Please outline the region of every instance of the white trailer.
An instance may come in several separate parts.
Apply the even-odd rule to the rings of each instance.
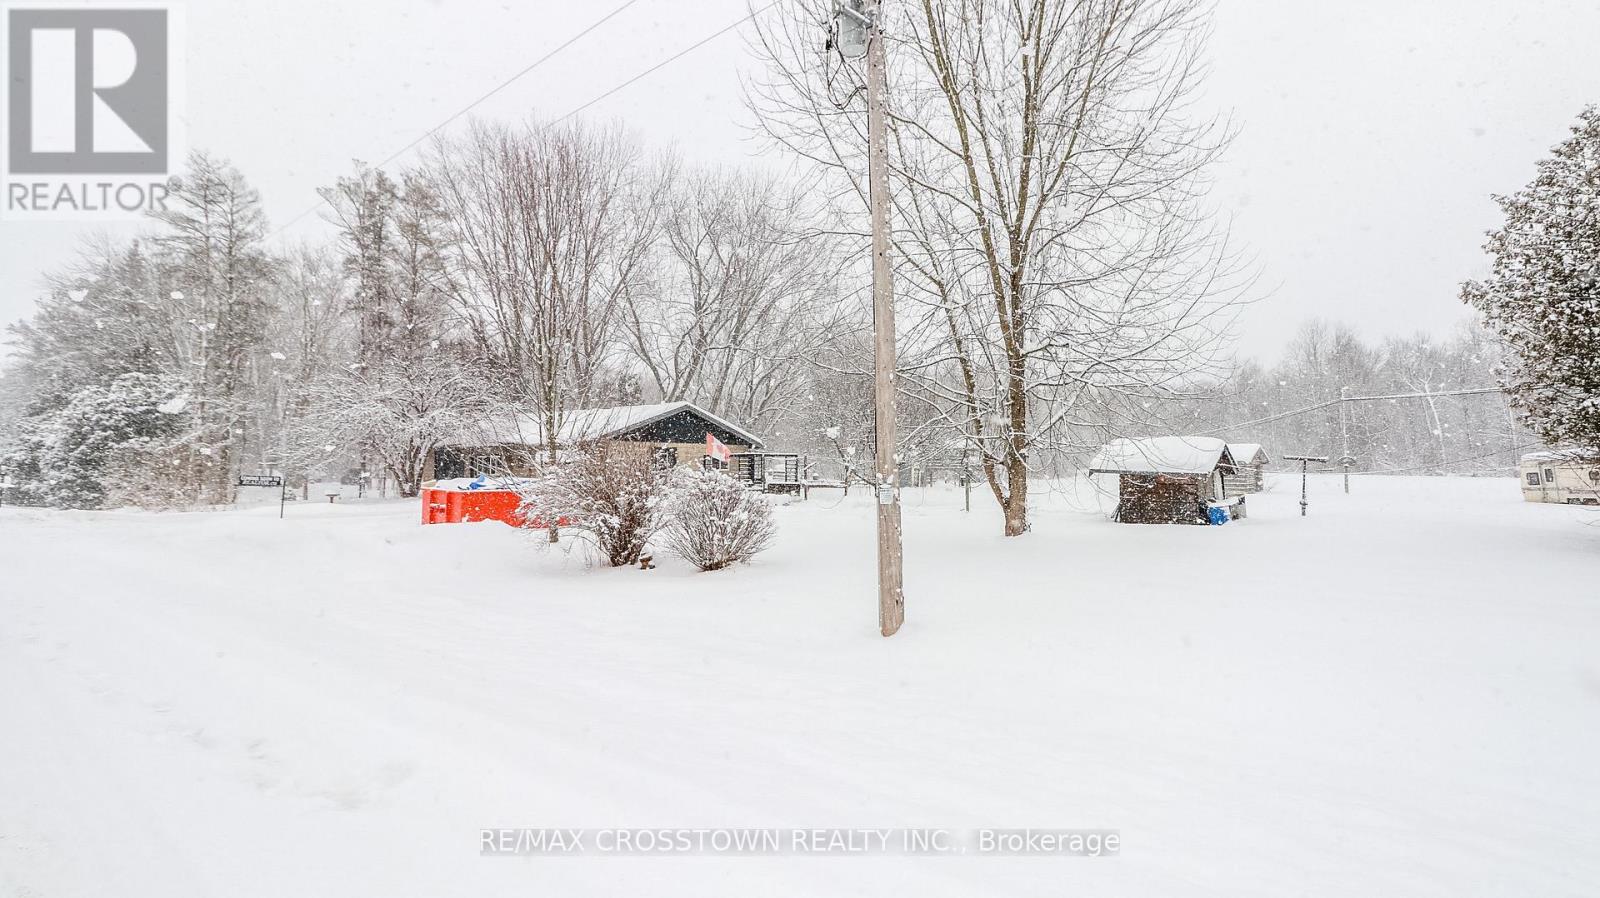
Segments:
[[[1600,449],[1568,449],[1537,452],[1522,456],[1519,467],[1523,494],[1526,501],[1580,505],[1600,505]]]

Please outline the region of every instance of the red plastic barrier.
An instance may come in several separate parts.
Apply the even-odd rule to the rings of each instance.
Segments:
[[[488,489],[468,491],[437,489],[424,489],[422,493],[422,524],[457,523],[496,520],[518,528],[526,526],[543,527],[543,523],[536,520],[531,523],[518,512],[522,498],[514,491]]]

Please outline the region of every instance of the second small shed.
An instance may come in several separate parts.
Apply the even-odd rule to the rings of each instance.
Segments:
[[[1207,437],[1157,437],[1142,439],[1118,439],[1104,446],[1091,463],[1089,474],[1115,474],[1118,478],[1118,501],[1115,520],[1127,523],[1173,524],[1207,524],[1212,506],[1229,503],[1224,478],[1235,473],[1236,466],[1224,440]]]
[[[1228,443],[1228,449],[1235,465],[1235,473],[1223,475],[1226,494],[1230,497],[1240,496],[1264,491],[1264,470],[1270,459],[1260,444],[1250,443]]]

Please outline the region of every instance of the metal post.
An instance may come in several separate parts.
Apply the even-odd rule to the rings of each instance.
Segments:
[[[877,510],[880,632],[886,637],[896,633],[904,621],[902,553],[902,529],[896,449],[896,358],[894,302],[889,255],[889,196],[885,99],[886,87],[886,66],[882,24],[882,0],[869,3],[866,66],[866,89],[868,120],[868,157],[872,235],[875,353],[875,450],[877,469]]]
[[[1284,455],[1282,459],[1290,461],[1300,461],[1302,465],[1302,494],[1300,502],[1301,513],[1302,517],[1307,516],[1308,500],[1308,489],[1307,484],[1309,463],[1314,462],[1325,464],[1329,461],[1327,456]]]
[[[1341,387],[1340,408],[1340,417],[1342,446],[1341,465],[1344,471],[1343,482],[1344,493],[1348,495],[1350,491],[1350,468],[1353,461],[1350,454],[1349,436],[1348,387]]]
[[[1307,492],[1307,478],[1308,462],[1302,459],[1302,496],[1300,501],[1301,517],[1307,516],[1308,503]]]

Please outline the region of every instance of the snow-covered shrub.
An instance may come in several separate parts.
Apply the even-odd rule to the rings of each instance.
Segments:
[[[577,453],[526,484],[521,491],[523,498],[521,511],[531,522],[558,524],[562,533],[576,532],[586,538],[610,566],[636,564],[650,539],[661,527],[665,518],[667,477],[649,453],[628,451],[628,447],[593,447]]]
[[[662,533],[662,542],[670,551],[704,571],[717,570],[738,562],[746,562],[769,546],[776,532],[770,507],[763,497],[747,490],[741,483],[718,471],[685,469],[677,472],[671,480],[670,511]]]
[[[120,500],[113,485],[141,478],[151,481],[172,481],[182,474],[167,466],[173,444],[181,435],[183,419],[162,410],[184,387],[177,379],[152,374],[134,373],[118,376],[106,383],[87,386],[71,394],[63,406],[21,420],[18,438],[0,459],[0,465],[16,485],[8,497],[18,503],[70,508],[97,508]],[[150,464],[135,464],[141,458]]]
[[[136,506],[150,510],[171,509],[191,505],[196,501],[193,470],[187,445],[173,439],[139,439],[117,446],[107,455],[101,480],[104,496],[102,503],[104,507]]]

